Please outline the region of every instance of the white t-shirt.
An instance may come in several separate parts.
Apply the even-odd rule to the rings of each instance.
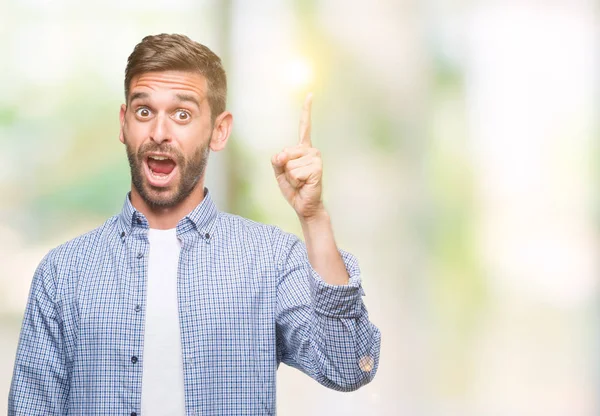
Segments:
[[[162,230],[150,229],[148,235],[150,246],[148,265],[147,298],[144,339],[142,389],[142,416],[177,416],[185,414],[182,353],[179,320],[177,290],[177,274],[181,244],[176,235],[176,229]]]

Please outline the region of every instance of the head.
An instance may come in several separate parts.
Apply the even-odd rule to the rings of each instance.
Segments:
[[[125,73],[125,104],[121,105],[120,118],[121,124],[120,139],[126,146],[132,177],[132,193],[137,193],[150,208],[174,208],[191,195],[203,192],[205,170],[210,150],[217,151],[224,149],[231,129],[232,117],[226,110],[226,76],[220,60],[210,49],[181,35],[167,35],[146,36],[134,49],[129,57]]]

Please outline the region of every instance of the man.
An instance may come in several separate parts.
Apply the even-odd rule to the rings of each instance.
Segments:
[[[297,213],[306,243],[279,229],[218,211],[204,185],[204,174],[209,152],[224,149],[232,127],[232,114],[225,109],[226,77],[219,58],[211,50],[179,34],[144,37],[129,57],[125,74],[125,101],[120,110],[120,141],[125,145],[131,169],[132,186],[121,213],[94,230],[52,250],[40,264],[34,276],[22,328],[9,399],[9,415],[275,415],[275,374],[280,361],[297,368],[327,387],[350,392],[371,381],[377,369],[380,344],[380,331],[370,323],[364,306],[357,262],[353,256],[336,248],[329,218],[321,200],[321,158],[310,142],[310,95],[304,105],[300,127],[300,143],[273,156],[272,164],[281,192]]]

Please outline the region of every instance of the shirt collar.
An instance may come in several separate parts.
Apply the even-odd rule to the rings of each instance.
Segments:
[[[177,227],[177,235],[186,233],[192,230],[196,230],[204,238],[210,238],[210,233],[219,212],[207,188],[205,188],[203,201],[199,204],[187,215],[178,222]],[[119,219],[122,237],[131,233],[134,227],[149,229],[148,221],[142,213],[135,209],[130,200],[130,192],[128,192],[121,212],[119,215]]]

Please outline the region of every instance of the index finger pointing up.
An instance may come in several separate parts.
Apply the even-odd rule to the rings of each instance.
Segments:
[[[312,97],[312,93],[308,93],[305,99],[301,114],[299,128],[300,144],[308,147],[312,146],[311,139],[311,115]]]

